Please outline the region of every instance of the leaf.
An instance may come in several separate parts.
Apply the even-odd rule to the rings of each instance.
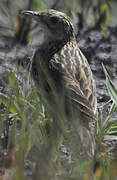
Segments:
[[[0,93],[0,105],[2,103],[8,107],[11,113],[15,114],[20,112],[20,109],[16,103],[12,100],[8,98],[8,96],[2,93]]]
[[[101,6],[101,12],[103,13],[107,11],[108,9],[108,5],[105,3],[104,2]]]
[[[12,88],[13,89],[14,89],[15,94],[18,95],[19,95],[19,81],[16,76],[12,71],[11,74],[10,72],[8,79],[9,77],[9,82]]]
[[[117,140],[117,136],[113,135],[105,135],[104,140],[111,141]]]
[[[106,83],[108,91],[109,94],[113,102],[117,105],[117,90],[113,84],[113,83],[106,69],[103,64],[102,64],[104,72],[106,79]]]

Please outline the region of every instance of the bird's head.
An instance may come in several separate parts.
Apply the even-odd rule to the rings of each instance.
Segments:
[[[37,26],[39,23],[39,25],[42,29],[44,33],[44,37],[45,41],[49,41],[50,42],[52,41],[61,42],[65,43],[69,41],[73,38],[74,38],[74,28],[72,23],[70,17],[69,17],[65,14],[61,12],[55,10],[49,9],[50,10],[40,11],[41,12],[28,11],[26,10],[21,12],[23,15],[31,17],[33,19],[35,19]]]

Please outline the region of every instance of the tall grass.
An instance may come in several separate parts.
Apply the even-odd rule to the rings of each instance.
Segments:
[[[73,144],[78,144],[76,134],[70,134],[74,132],[69,130],[65,128],[63,133],[59,137],[50,139],[49,134],[51,130],[51,117],[46,116],[46,110],[39,98],[33,83],[30,78],[30,74],[26,74],[28,78],[23,80],[23,82],[19,79],[15,73],[9,73],[9,79],[10,89],[8,95],[1,93],[0,94],[1,113],[0,114],[0,131],[2,135],[5,130],[8,134],[8,143],[6,147],[1,147],[1,151],[4,150],[8,153],[11,148],[15,156],[12,160],[11,166],[14,170],[13,177],[10,179],[21,180],[25,179],[29,176],[31,176],[35,179],[64,179],[76,179],[80,180],[81,179],[88,180],[93,179],[114,180],[115,176],[117,176],[116,172],[117,164],[114,151],[115,149],[115,143],[114,143],[117,139],[117,120],[116,116],[117,106],[117,90],[113,84],[111,79],[104,66],[103,66],[108,92],[110,96],[110,106],[106,105],[100,110],[96,126],[96,133],[95,137],[96,143],[96,148],[94,156],[88,159],[83,162],[78,160],[78,156],[76,152],[73,158],[74,150]],[[4,165],[5,158],[3,161],[1,157],[1,168],[8,168]],[[3,157],[5,153],[1,153]],[[31,167],[31,175],[29,172]],[[7,126],[4,125],[6,121]],[[73,142],[70,144],[71,139]],[[67,148],[71,146],[69,150]]]

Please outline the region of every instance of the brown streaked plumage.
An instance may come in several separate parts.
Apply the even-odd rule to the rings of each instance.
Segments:
[[[49,110],[54,112],[61,109],[66,113],[66,116],[73,116],[74,118],[74,114],[77,114],[77,110],[80,111],[82,119],[85,123],[86,116],[91,118],[93,121],[96,117],[96,105],[97,107],[96,99],[96,95],[95,82],[90,68],[86,58],[84,56],[80,50],[76,41],[74,32],[74,28],[70,18],[68,16],[61,12],[49,9],[51,10],[47,10],[39,12],[27,11],[23,11],[22,14],[34,18],[39,25],[42,29],[44,33],[44,40],[37,50],[34,57],[32,65],[32,75],[42,97],[47,105]]]

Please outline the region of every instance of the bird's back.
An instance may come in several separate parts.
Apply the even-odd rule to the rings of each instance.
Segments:
[[[96,100],[96,92],[95,83],[92,72],[86,58],[84,56],[80,50],[75,39],[66,44],[63,48],[52,57],[50,61],[51,67],[55,69],[61,74],[62,74],[63,82],[64,80],[65,89],[68,89],[70,92],[70,96],[72,97],[69,97],[75,106],[76,106],[80,105],[82,112],[83,112],[88,115],[91,116],[96,114],[97,101]]]

